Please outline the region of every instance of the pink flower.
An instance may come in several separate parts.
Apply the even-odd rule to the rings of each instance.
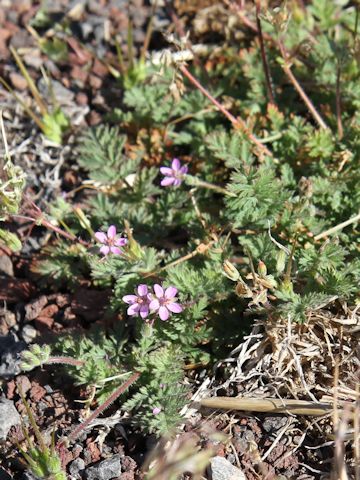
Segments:
[[[177,290],[175,287],[171,286],[164,291],[163,287],[159,284],[155,284],[153,288],[156,298],[152,294],[152,299],[149,305],[151,311],[157,311],[161,320],[166,321],[169,317],[171,313],[179,313],[183,310],[182,306],[178,303],[176,298]]]
[[[104,255],[111,253],[119,255],[124,252],[118,247],[124,247],[127,243],[127,239],[116,235],[116,227],[112,224],[108,229],[106,233],[99,231],[95,233],[95,238],[104,245],[100,248],[100,252]]]
[[[161,408],[159,407],[154,407],[152,411],[152,412],[154,415],[158,415],[161,411]]]
[[[126,295],[122,298],[124,302],[130,305],[127,310],[128,316],[137,316],[140,314],[141,318],[145,319],[149,314],[149,300],[148,287],[144,284],[140,284],[137,288],[137,295]]]
[[[171,167],[160,167],[160,171],[164,176],[161,182],[161,186],[171,186],[169,185],[178,186],[181,184],[184,177],[187,174],[188,170],[187,164],[182,166],[178,158],[174,158],[172,162]]]

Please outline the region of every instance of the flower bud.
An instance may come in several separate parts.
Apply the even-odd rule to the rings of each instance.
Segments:
[[[240,279],[240,275],[238,271],[234,265],[230,262],[227,260],[226,259],[223,263],[223,273],[224,273],[226,277],[235,282],[239,280]]]
[[[258,272],[261,277],[265,277],[267,274],[267,268],[264,262],[260,260],[258,263]]]
[[[20,368],[25,371],[29,371],[47,362],[51,354],[51,350],[50,346],[46,345],[41,346],[34,344],[27,350],[21,353],[21,359]]]
[[[277,256],[276,269],[278,273],[282,273],[285,269],[286,263],[286,252],[283,250],[279,250],[277,254]]]

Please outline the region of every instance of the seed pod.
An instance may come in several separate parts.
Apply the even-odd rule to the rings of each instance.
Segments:
[[[223,263],[223,273],[224,273],[226,277],[235,282],[239,280],[240,279],[240,275],[238,271],[234,265],[230,262],[227,260],[226,259]]]

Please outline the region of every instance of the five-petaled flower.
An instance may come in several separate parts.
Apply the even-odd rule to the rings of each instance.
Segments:
[[[129,305],[127,312],[129,316],[136,316],[140,315],[144,320],[149,314],[149,303],[150,299],[147,285],[143,284],[138,285],[136,292],[138,293],[135,295],[125,295],[122,300]]]
[[[187,164],[182,166],[178,158],[174,158],[172,162],[171,167],[160,167],[160,171],[164,176],[161,182],[161,186],[179,186],[181,183],[184,177],[187,174],[188,170]]]
[[[123,237],[117,235],[116,228],[114,225],[110,225],[106,233],[99,231],[95,233],[95,238],[102,244],[100,251],[104,256],[110,253],[119,255],[123,253],[120,247],[124,247],[127,243],[127,239]]]
[[[163,287],[159,284],[155,284],[153,288],[154,289],[155,297],[152,295],[151,301],[149,305],[151,311],[153,312],[157,311],[159,316],[161,320],[166,321],[169,317],[171,313],[179,313],[183,310],[182,306],[178,303],[176,298],[177,290],[174,286],[170,286],[164,291]]]

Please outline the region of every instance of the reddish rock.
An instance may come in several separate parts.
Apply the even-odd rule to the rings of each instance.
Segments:
[[[48,317],[52,318],[53,317],[58,313],[59,309],[58,305],[52,304],[47,306],[40,312],[39,316],[44,317]]]
[[[87,117],[88,124],[91,126],[94,126],[100,123],[101,123],[102,119],[101,115],[97,112],[95,111],[91,111]]]
[[[70,75],[73,79],[83,84],[85,84],[86,81],[88,77],[88,72],[84,69],[81,67],[77,65],[75,65],[71,70]]]
[[[19,387],[24,395],[31,389],[31,383],[29,379],[26,375],[19,375],[17,378],[16,382]]]
[[[76,95],[75,99],[77,104],[82,106],[87,105],[89,100],[87,94],[83,92],[78,92]]]
[[[103,82],[102,79],[96,76],[91,74],[89,78],[89,83],[91,87],[95,90],[97,90],[101,88]]]
[[[45,306],[47,305],[48,301],[47,296],[43,295],[35,299],[29,303],[25,306],[25,321],[29,322],[33,320],[38,317]]]
[[[92,73],[100,77],[103,77],[107,75],[108,73],[108,68],[101,62],[97,59],[95,59],[95,60],[92,67]]]
[[[9,331],[12,327],[16,325],[16,317],[14,313],[8,310],[4,309],[0,311],[0,335],[7,335]]]
[[[59,308],[63,308],[71,303],[71,298],[69,294],[57,294],[55,299],[56,303]]]
[[[34,286],[27,280],[15,278],[4,277],[0,279],[0,301],[5,301],[9,303],[15,303],[27,300],[34,294],[35,290]]]
[[[6,386],[7,388],[7,390],[6,395],[8,399],[13,399],[15,395],[16,387],[16,385],[15,380],[12,380],[8,382]]]
[[[37,402],[38,401],[42,399],[46,394],[47,393],[45,389],[42,386],[35,382],[33,382],[30,392],[30,396],[32,400]]]
[[[91,456],[92,462],[96,462],[100,460],[101,456],[101,453],[99,449],[95,443],[90,437],[88,440],[87,438],[87,448]]]
[[[15,72],[11,72],[9,76],[12,84],[14,88],[21,91],[26,89],[27,87],[27,82],[23,76]]]

